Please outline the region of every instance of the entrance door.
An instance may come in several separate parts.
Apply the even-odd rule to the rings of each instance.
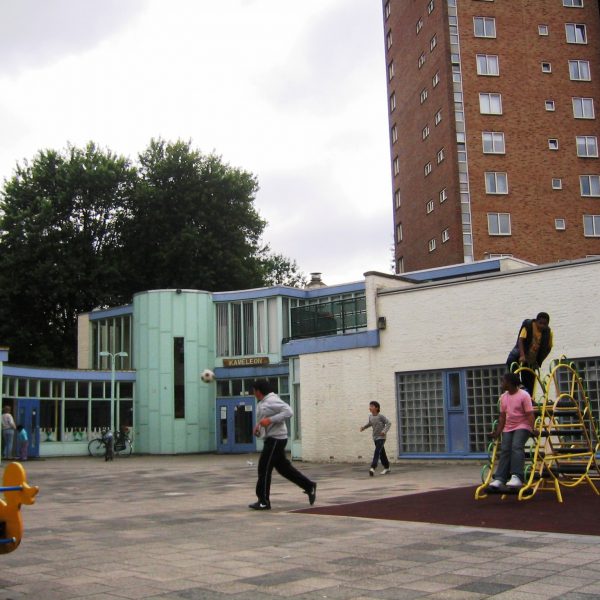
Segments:
[[[217,448],[220,453],[247,453],[256,451],[255,437],[253,436],[254,414],[254,398],[246,396],[235,398],[217,398],[217,429],[218,435]]]
[[[445,400],[447,415],[447,434],[448,452],[456,454],[464,454],[468,453],[468,427],[465,406],[465,398],[466,394],[465,389],[464,374],[458,371],[445,373]]]
[[[40,401],[36,399],[18,399],[15,417],[16,424],[22,424],[27,432],[29,440],[28,453],[28,458],[39,458],[40,436],[39,418],[40,410]]]

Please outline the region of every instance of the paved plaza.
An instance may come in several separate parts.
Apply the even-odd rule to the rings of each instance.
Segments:
[[[297,488],[274,473],[271,511],[255,512],[246,507],[254,499],[257,455],[188,455],[171,457],[135,456],[110,463],[88,457],[47,459],[26,463],[29,483],[42,488],[34,506],[23,506],[25,535],[21,546],[11,554],[0,556],[0,599],[66,600],[71,599],[102,600],[146,598],[159,600],[318,599],[348,600],[433,598],[446,599],[542,599],[589,600],[600,597],[600,537],[515,531],[303,514],[290,511],[308,506],[307,497]],[[318,483],[317,505],[329,505],[476,484],[480,475],[478,463],[417,463],[406,461],[392,465],[391,475],[369,478],[367,465],[299,463],[299,468]]]

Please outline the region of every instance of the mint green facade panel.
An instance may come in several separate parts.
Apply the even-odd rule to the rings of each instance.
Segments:
[[[137,294],[134,298],[134,342],[136,349],[136,411],[137,451],[158,454],[205,452],[216,450],[215,415],[215,395],[214,384],[203,384],[200,379],[200,373],[206,368],[213,369],[215,361],[214,334],[214,317],[212,299],[210,293],[193,291],[158,290]],[[185,406],[183,415],[175,417],[175,375],[174,338],[183,338],[183,375]]]

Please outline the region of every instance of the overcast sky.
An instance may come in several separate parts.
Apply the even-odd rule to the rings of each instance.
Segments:
[[[255,173],[261,186],[255,205],[268,224],[264,237],[274,251],[296,260],[302,272],[322,272],[326,284],[356,281],[368,270],[391,272],[393,233],[381,2],[377,0],[73,0],[0,0],[0,180],[10,177],[17,162],[33,158],[39,149],[64,149],[69,142],[80,147],[91,141],[134,160],[153,138],[192,140],[192,146],[205,153],[216,152],[225,162]]]

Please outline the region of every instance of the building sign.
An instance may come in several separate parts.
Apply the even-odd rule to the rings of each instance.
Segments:
[[[223,359],[223,367],[242,367],[249,366],[264,365],[269,364],[269,357],[248,357],[250,358],[227,359]]]

